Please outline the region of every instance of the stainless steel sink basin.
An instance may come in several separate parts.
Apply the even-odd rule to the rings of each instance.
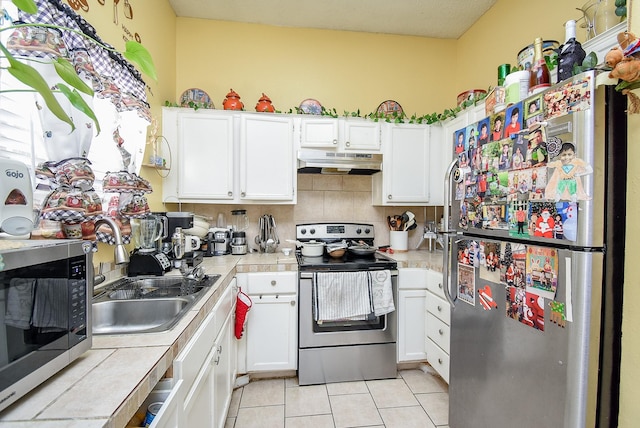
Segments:
[[[181,277],[161,277],[125,278],[107,287],[94,297],[92,308],[92,330],[93,334],[118,334],[159,332],[171,329],[191,308],[219,278],[219,275],[205,277],[202,281],[189,280]]]
[[[93,303],[93,325],[92,330],[94,334],[113,334],[132,333],[155,332],[168,330],[177,322],[193,303],[194,298],[177,297],[173,298],[146,299],[134,300],[112,300]]]

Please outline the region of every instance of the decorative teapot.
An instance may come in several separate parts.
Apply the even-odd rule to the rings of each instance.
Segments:
[[[262,92],[262,96],[259,100],[255,107],[255,108],[257,112],[275,112],[275,109],[271,102],[270,98],[263,93]]]
[[[226,96],[225,100],[223,102],[223,106],[224,110],[244,110],[244,104],[240,100],[241,97],[231,88],[230,91]]]

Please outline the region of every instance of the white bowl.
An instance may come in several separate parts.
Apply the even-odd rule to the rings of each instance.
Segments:
[[[291,248],[282,248],[281,250],[285,256],[289,256],[292,250]]]

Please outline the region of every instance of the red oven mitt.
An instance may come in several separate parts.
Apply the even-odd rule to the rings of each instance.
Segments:
[[[249,296],[244,293],[240,290],[237,296],[237,301],[235,319],[235,337],[239,340],[242,336],[247,313],[250,309],[252,305],[252,302]]]

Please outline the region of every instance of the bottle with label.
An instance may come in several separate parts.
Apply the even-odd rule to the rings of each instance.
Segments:
[[[570,20],[565,23],[565,43],[561,46],[558,61],[558,80],[560,81],[572,77],[574,64],[581,65],[586,55],[586,54],[580,43],[576,39],[576,21]]]
[[[529,85],[529,96],[540,92],[550,87],[551,83],[550,73],[542,52],[542,38],[536,38],[534,42],[534,58],[530,72]]]

